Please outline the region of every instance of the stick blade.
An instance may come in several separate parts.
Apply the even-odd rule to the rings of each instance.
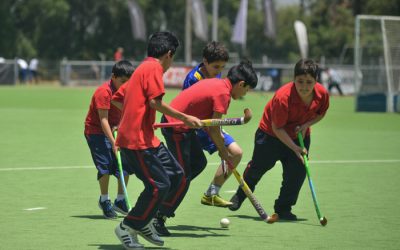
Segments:
[[[326,217],[322,217],[321,219],[320,217],[320,223],[322,226],[326,226],[328,221],[327,221]]]
[[[267,216],[269,217],[265,220],[268,224],[273,224],[273,223],[278,221],[279,219],[279,217],[277,213],[272,214],[271,216]]]

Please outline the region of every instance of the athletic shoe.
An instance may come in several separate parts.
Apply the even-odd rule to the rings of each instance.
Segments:
[[[100,199],[99,202],[99,207],[103,212],[104,217],[108,219],[112,219],[117,218],[117,215],[113,208],[112,204],[110,200],[107,200],[103,202],[102,203]]]
[[[285,211],[287,212],[277,212],[278,215],[280,220],[295,221],[297,220],[297,216],[289,211]]]
[[[119,200],[115,199],[113,207],[114,211],[118,212],[124,215],[127,215],[129,211],[128,207],[127,207],[125,199]]]
[[[223,199],[218,195],[213,195],[209,196],[205,194],[203,194],[203,196],[201,199],[201,204],[205,205],[221,207],[228,207],[232,205],[232,202],[227,201]]]
[[[124,226],[123,222],[122,222],[114,229],[115,233],[125,248],[126,249],[144,249],[144,246],[138,242],[137,235],[136,231],[132,230],[131,231],[128,227]]]
[[[154,228],[152,224],[152,221],[149,221],[151,222],[144,227],[138,230],[135,230],[136,232],[146,240],[158,246],[163,246],[164,244],[164,242],[159,236]]]
[[[236,193],[231,199],[230,202],[233,204],[229,206],[229,209],[232,211],[237,211],[241,206],[244,200],[245,199],[240,199]]]
[[[167,217],[162,215],[158,213],[157,213],[156,217],[152,220],[153,226],[156,232],[159,236],[170,236],[171,234],[166,227],[165,224]]]

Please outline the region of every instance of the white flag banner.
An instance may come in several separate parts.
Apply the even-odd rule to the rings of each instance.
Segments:
[[[294,27],[297,38],[298,44],[302,58],[307,58],[308,56],[308,39],[306,27],[304,23],[302,21],[296,20],[294,24]]]
[[[144,15],[143,12],[140,7],[137,3],[136,0],[128,0],[129,13],[131,22],[131,27],[134,39],[146,41],[147,40],[146,33],[146,27],[144,19]]]
[[[232,42],[237,43],[244,45],[246,44],[247,36],[247,20],[248,4],[248,0],[241,0],[240,7],[236,17],[236,19],[231,40]]]
[[[273,0],[264,0],[264,32],[265,36],[269,38],[274,39],[276,38],[276,13],[274,5]]]
[[[204,41],[208,41],[208,27],[207,14],[205,10],[204,4],[202,0],[192,0],[192,18],[194,26],[194,32],[196,36],[200,39]]]

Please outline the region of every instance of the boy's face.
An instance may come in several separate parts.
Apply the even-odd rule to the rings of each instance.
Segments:
[[[299,75],[295,77],[295,85],[297,92],[298,93],[300,97],[308,97],[313,94],[314,87],[316,83],[316,79],[310,75],[308,74],[304,74],[306,75]]]
[[[118,89],[119,89],[120,86],[129,80],[129,77],[123,76],[115,77],[113,74],[111,78],[113,83],[117,90]]]
[[[205,69],[206,69],[209,78],[215,78],[218,74],[222,72],[222,71],[225,67],[226,63],[226,61],[215,61],[211,63],[208,63],[207,60],[204,59],[203,61]]]
[[[246,95],[249,89],[250,89],[250,85],[246,85],[245,87],[245,83],[244,81],[240,81],[240,82],[236,84],[233,86],[231,95],[234,100],[238,99]]]
[[[169,51],[165,56],[162,61],[163,73],[165,73],[171,66],[173,62],[174,58],[174,53],[173,55],[171,51]]]

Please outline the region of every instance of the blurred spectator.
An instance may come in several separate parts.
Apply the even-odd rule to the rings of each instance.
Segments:
[[[340,85],[342,81],[341,77],[340,76],[337,72],[337,71],[331,68],[327,68],[326,71],[326,72],[328,76],[328,90],[330,95],[331,93],[332,88],[336,88],[341,96],[343,96],[343,93],[341,88]]]
[[[38,66],[39,62],[37,58],[32,58],[29,63],[29,74],[30,72],[29,79],[31,83],[33,81],[36,85],[38,82]]]
[[[124,58],[123,55],[124,49],[122,47],[118,47],[114,54],[114,61],[117,62],[123,59]]]
[[[17,61],[17,63],[19,67],[19,79],[21,83],[25,83],[27,79],[29,72],[28,68],[28,64],[24,59],[18,58]]]

